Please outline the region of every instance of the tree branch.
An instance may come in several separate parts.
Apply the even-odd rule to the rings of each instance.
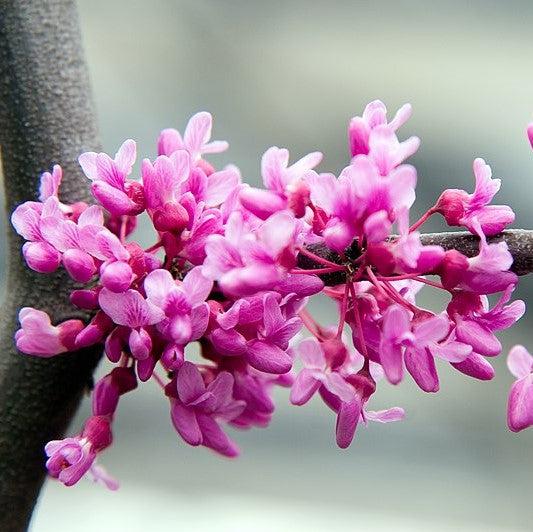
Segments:
[[[53,163],[60,163],[65,171],[61,199],[67,202],[88,200],[88,187],[76,161],[81,152],[99,148],[88,77],[81,45],[75,0],[0,0],[0,139],[7,214],[23,201],[35,199],[40,173],[51,168]],[[21,306],[33,306],[47,311],[58,321],[74,317],[88,318],[72,308],[67,298],[73,284],[64,273],[48,276],[36,274],[25,267],[20,254],[21,241],[8,225],[7,236],[8,273],[7,293],[0,316],[0,529],[4,532],[25,530],[45,475],[43,445],[47,441],[61,436],[75,411],[84,390],[88,387],[101,350],[96,348],[47,360],[24,356],[16,351],[13,342],[17,312]]]
[[[511,270],[520,276],[533,272],[533,230],[513,229],[502,232],[498,235],[488,238],[488,242],[493,243],[505,241],[514,260]],[[421,234],[421,240],[424,245],[440,245],[446,250],[456,249],[468,257],[475,256],[479,250],[479,238],[468,232],[445,232],[437,233]],[[341,264],[342,262],[339,256],[324,245],[314,245],[307,248],[315,254],[332,262]],[[346,279],[343,272],[337,272],[330,274],[320,276],[326,284],[331,286],[343,283]],[[298,266],[304,269],[316,269],[324,267],[301,253],[298,257]],[[358,252],[354,247],[349,249],[347,256],[352,259],[357,258]]]

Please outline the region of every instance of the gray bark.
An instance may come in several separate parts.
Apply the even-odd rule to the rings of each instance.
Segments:
[[[19,203],[36,198],[39,174],[59,162],[65,170],[60,199],[67,202],[89,199],[87,183],[76,162],[79,153],[99,147],[87,69],[84,61],[75,2],[71,0],[0,0],[0,141],[7,216]],[[100,356],[101,349],[95,348],[46,360],[25,356],[16,351],[12,336],[17,327],[17,313],[21,306],[31,306],[48,311],[57,322],[74,317],[88,318],[69,304],[68,295],[73,285],[64,273],[53,275],[39,275],[29,270],[21,258],[21,241],[8,224],[7,243],[8,270],[6,295],[0,315],[0,530],[6,532],[23,530],[27,527],[45,475],[43,447],[48,440],[61,437],[75,411],[83,392],[90,386],[92,373]]]

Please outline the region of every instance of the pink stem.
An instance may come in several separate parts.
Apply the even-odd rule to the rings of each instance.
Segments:
[[[325,266],[331,267],[333,268],[337,268],[340,266],[339,265],[315,254],[303,247],[302,247],[300,248],[299,249],[300,253],[312,259],[316,262]]]
[[[419,220],[414,223],[409,229],[409,233],[413,232],[426,222],[432,215],[436,213],[435,207],[430,208],[425,214],[420,217]]]
[[[330,267],[325,268],[309,269],[295,269],[290,271],[291,274],[324,274],[336,272],[345,270],[344,266],[337,266],[336,268]]]

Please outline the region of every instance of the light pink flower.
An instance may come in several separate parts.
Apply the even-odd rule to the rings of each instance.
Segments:
[[[15,334],[15,339],[17,348],[24,353],[46,358],[69,351],[74,350],[74,344],[77,334],[84,328],[84,324],[79,320],[68,320],[57,325],[53,326],[47,313],[33,308],[25,307],[19,311],[19,320],[22,327]]]
[[[470,194],[463,190],[453,189],[447,189],[441,195],[435,207],[435,211],[441,213],[449,225],[465,227],[474,234],[478,234],[478,224],[485,235],[489,236],[497,234],[514,221],[515,215],[511,208],[505,205],[489,205],[501,186],[501,179],[492,179],[492,171],[482,158],[475,158],[473,165],[473,170],[476,183],[474,192]]]
[[[305,367],[298,374],[292,387],[290,397],[291,403],[298,405],[302,405],[309,401],[312,396],[323,386],[332,394],[338,397],[341,401],[348,402],[352,400],[355,396],[355,392],[352,386],[345,381],[341,374],[330,367],[327,362],[325,354],[321,345],[315,338],[308,338],[300,342],[298,346],[298,352]]]
[[[79,162],[86,176],[93,181],[91,189],[94,196],[112,215],[136,215],[144,211],[144,198],[141,184],[127,179],[131,171],[136,158],[136,142],[128,138],[121,146],[113,159],[105,153],[85,152],[79,158]]]
[[[161,132],[158,141],[158,154],[169,156],[177,150],[187,150],[189,153],[193,162],[196,162],[204,154],[224,152],[228,147],[227,141],[210,141],[212,129],[212,117],[210,113],[204,112],[199,112],[191,117],[187,125],[183,137],[176,129],[166,129]]]
[[[310,192],[304,178],[307,172],[317,166],[322,161],[322,153],[316,152],[308,154],[296,162],[289,166],[289,153],[287,149],[275,147],[270,147],[262,157],[261,171],[266,190],[251,187],[243,188],[240,193],[240,200],[243,206],[261,219],[266,219],[276,212],[290,208],[298,218],[304,216]]]

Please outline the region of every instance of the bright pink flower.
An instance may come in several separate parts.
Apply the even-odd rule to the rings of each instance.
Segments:
[[[438,391],[439,383],[434,361],[435,355],[449,362],[461,362],[466,359],[473,349],[469,346],[453,339],[447,339],[450,328],[449,318],[442,316],[434,316],[424,320],[411,322],[408,311],[397,305],[391,305],[383,315],[382,335],[379,352],[380,360],[388,380],[395,385],[403,379],[403,362],[410,373],[422,390],[429,392]]]
[[[123,143],[113,159],[104,153],[86,152],[79,157],[79,162],[86,176],[93,181],[91,189],[94,196],[112,215],[136,215],[144,211],[144,198],[141,184],[127,179],[131,171],[136,158],[136,142],[130,139]]]
[[[512,431],[517,432],[529,427],[533,425],[533,357],[522,345],[517,345],[510,350],[507,361],[508,367],[511,373],[515,376],[517,380],[512,386],[509,394],[508,407],[508,426]]]
[[[480,250],[478,255],[468,259],[468,266],[466,271],[461,272],[457,286],[459,288],[481,294],[490,294],[505,290],[510,285],[516,285],[518,276],[509,270],[513,262],[513,259],[505,242],[500,242],[488,244],[484,234],[480,232]]]
[[[330,193],[329,201],[322,199],[321,203],[326,213],[330,218],[323,233],[326,244],[336,251],[342,251],[357,237],[361,238],[366,236],[372,242],[381,240],[387,237],[399,211],[410,208],[415,198],[416,171],[412,166],[404,165],[393,170],[388,177],[381,176],[374,162],[368,157],[358,155],[350,165],[343,170],[337,182],[331,186],[329,177],[324,177],[309,179],[313,197]],[[329,190],[325,189],[325,184]]]
[[[497,234],[514,221],[515,215],[511,208],[505,205],[488,205],[499,190],[501,185],[501,179],[492,179],[492,171],[482,158],[476,158],[473,164],[473,168],[476,184],[474,192],[470,194],[463,190],[451,189],[445,190],[440,197],[434,209],[445,217],[447,224],[454,226],[462,226],[468,229],[474,234],[478,234],[477,223],[481,228],[482,232],[488,236]]]
[[[230,421],[241,413],[245,405],[243,401],[234,400],[232,395],[234,379],[229,372],[221,372],[206,386],[202,375],[195,364],[185,361],[178,371],[174,384],[175,389],[166,389],[170,395],[171,409],[171,418],[175,428],[183,439],[192,446],[204,445],[223,455],[230,457],[236,456],[239,452],[237,447],[220,428],[219,421]]]
[[[309,189],[304,179],[307,172],[317,166],[322,161],[322,153],[318,152],[310,153],[288,167],[289,153],[287,149],[272,147],[264,153],[262,158],[261,167],[263,182],[267,190],[249,187],[241,189],[240,200],[244,207],[261,219],[266,219],[274,213],[288,208],[292,210],[297,218],[304,216],[309,197]]]
[[[295,247],[297,235],[296,219],[290,213],[283,211],[273,215],[253,231],[247,229],[244,225],[242,217],[238,212],[231,216],[225,228],[225,235],[215,235],[208,237],[206,245],[206,259],[202,270],[206,276],[217,281],[224,292],[236,296],[242,296],[252,294],[258,291],[272,289],[286,277],[288,270],[295,265]]]
[[[194,163],[204,154],[224,152],[228,147],[227,141],[214,141],[210,142],[212,127],[212,117],[210,113],[204,112],[199,112],[191,117],[186,127],[183,138],[177,130],[173,129],[166,129],[162,131],[158,140],[158,154],[169,156],[177,150],[184,150],[188,151]]]
[[[397,112],[395,116],[390,123],[387,123],[387,112],[385,104],[379,100],[374,100],[366,106],[361,117],[357,116],[351,119],[348,129],[348,136],[350,152],[352,156],[361,155],[367,155],[370,149],[369,142],[371,132],[380,126],[387,126],[393,132],[403,125],[410,117],[412,112],[412,108],[410,104],[403,105]]]
[[[117,325],[126,327],[130,330],[128,341],[129,347],[132,355],[139,360],[144,360],[149,357],[152,347],[152,340],[145,327],[159,323],[165,318],[164,312],[158,307],[151,302],[143,298],[138,291],[130,289],[121,293],[115,293],[104,287],[99,296],[99,304],[102,309],[113,321]]]
[[[165,313],[166,319],[158,324],[158,328],[177,345],[184,345],[201,337],[207,328],[209,317],[209,307],[205,302],[213,287],[213,282],[202,275],[201,267],[195,267],[187,273],[182,283],[177,283],[167,270],[159,269],[153,271],[145,278],[144,285],[147,296],[147,301],[158,307]]]
[[[46,358],[74,349],[74,343],[77,335],[84,327],[83,323],[79,320],[68,320],[57,325],[53,326],[47,313],[33,308],[25,307],[19,311],[19,320],[22,328],[16,332],[15,337],[17,348],[24,353]]]

